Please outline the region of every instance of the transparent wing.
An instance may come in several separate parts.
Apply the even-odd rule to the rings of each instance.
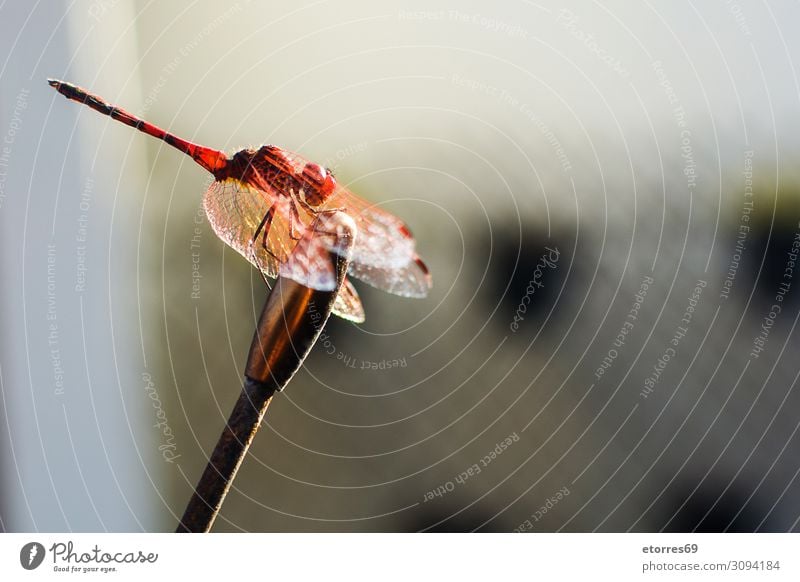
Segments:
[[[326,211],[343,210],[355,220],[358,228],[356,242],[351,254],[348,274],[373,286],[397,295],[412,297],[426,297],[432,284],[428,269],[415,251],[415,241],[408,228],[399,218],[356,196],[340,184],[322,207],[317,207],[321,214],[307,212],[302,204],[296,204],[289,193],[266,191],[231,178],[211,183],[204,197],[204,208],[214,231],[221,239],[269,277],[285,276],[317,290],[329,290],[335,287],[335,274],[333,266],[319,245],[311,245],[296,252],[298,242],[307,234],[316,236],[315,228],[309,226]],[[346,280],[336,298],[334,313],[346,319],[359,322],[364,320],[363,308],[354,287]],[[295,172],[301,171],[307,161],[301,155],[285,152]]]
[[[412,297],[423,297],[427,295],[432,285],[431,277],[424,263],[416,253],[414,238],[404,222],[394,215],[356,196],[345,187],[337,183],[334,191],[321,207],[317,207],[318,211],[342,210],[356,220],[358,232],[348,272],[351,276],[378,288],[398,295]],[[310,162],[299,154],[277,147],[280,151],[280,162],[286,164],[287,171],[301,173]]]
[[[285,276],[314,289],[329,290],[335,286],[335,278],[332,265],[318,246],[306,245],[297,250],[297,245],[307,231],[311,217],[302,212],[293,212],[291,199],[251,187],[237,180],[229,179],[212,183],[204,196],[204,209],[215,233],[221,239],[269,277]]]
[[[323,291],[332,291],[336,286],[336,273],[334,261],[332,261],[330,236],[311,227],[307,229],[301,241],[296,245],[286,261],[279,265],[279,275],[296,281],[307,287]]]
[[[387,268],[382,268],[355,262],[351,262],[348,269],[348,274],[353,277],[380,289],[399,296],[421,298],[427,296],[432,286],[432,280],[426,265],[418,256],[414,255],[413,259],[403,267]]]
[[[335,271],[322,245],[297,244],[306,235],[326,236],[319,233],[312,233],[307,227],[312,218],[300,211],[293,217],[288,199],[270,195],[235,180],[212,182],[204,197],[204,209],[215,233],[221,239],[269,277],[284,276],[315,289],[330,290],[335,286]],[[363,322],[365,318],[363,307],[356,291],[350,282],[346,279],[336,298],[333,311],[336,315],[355,322]],[[263,228],[259,236],[255,235],[268,212],[274,208],[273,215],[264,247]]]
[[[432,282],[428,269],[415,251],[415,241],[409,229],[399,218],[358,197],[340,184],[325,204],[326,209],[343,209],[356,221],[358,232],[348,274],[375,287],[397,295],[412,297],[425,297],[432,286]]]
[[[335,300],[333,308],[333,313],[340,317],[357,323],[361,323],[365,321],[365,315],[363,307],[357,292],[348,279],[345,280]]]
[[[360,198],[338,183],[335,190],[325,203],[325,209],[342,209],[355,219],[358,229],[358,237],[353,253],[353,260],[360,263],[387,268],[405,266],[415,255],[415,241],[406,225],[396,216]]]
[[[279,232],[287,229],[281,225],[287,220],[275,210],[266,246],[262,245],[263,240],[255,240],[257,230],[269,211],[275,206],[276,199],[261,191],[253,189],[236,180],[229,179],[222,181],[215,181],[208,188],[202,201],[208,220],[218,237],[268,276],[273,278],[277,276],[280,262],[285,260],[291,250],[279,237]]]
[[[335,234],[335,225],[327,221],[330,215],[322,214],[306,230],[304,237],[294,249],[286,262],[280,266],[279,272],[281,276],[290,278],[312,288],[323,290],[333,290],[336,285],[336,261],[331,259],[336,257],[335,252],[343,256],[350,244],[344,244],[342,249],[337,249],[336,245],[343,241],[340,237],[345,233]],[[364,310],[357,292],[346,276],[335,298],[332,309],[333,313],[345,319],[359,323],[365,320]]]

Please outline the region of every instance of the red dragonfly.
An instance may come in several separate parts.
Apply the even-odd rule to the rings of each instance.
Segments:
[[[229,157],[223,152],[189,142],[108,103],[101,98],[69,83],[50,79],[48,83],[67,98],[84,104],[99,112],[147,134],[160,139],[191,157],[195,162],[213,174],[215,180],[206,191],[203,201],[205,211],[215,233],[268,277],[286,276],[314,289],[325,291],[335,288],[335,276],[331,262],[300,254],[292,257],[292,251],[307,230],[314,227],[321,216],[336,211],[344,211],[355,220],[358,230],[347,275],[394,294],[409,297],[425,297],[433,282],[427,268],[415,251],[415,241],[405,224],[397,217],[363,200],[338,183],[329,170],[294,153],[274,145],[264,145],[257,149],[243,149]],[[333,313],[351,321],[364,322],[364,310],[355,288],[346,278],[334,302]]]

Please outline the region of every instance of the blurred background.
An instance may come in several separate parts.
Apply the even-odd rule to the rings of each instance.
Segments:
[[[57,95],[46,83],[48,76],[71,81],[190,140],[228,151],[273,142],[327,166],[356,193],[405,218],[433,275],[434,289],[425,300],[404,299],[358,284],[368,318],[359,326],[333,318],[304,368],[274,401],[214,528],[221,531],[800,531],[798,347],[800,216],[800,41],[794,31],[800,6],[736,0],[709,4],[575,1],[559,4],[429,1],[391,7],[365,1],[169,3],[139,0],[0,4],[0,321],[0,528],[6,531],[173,531],[239,392],[245,358],[267,289],[257,272],[214,236],[200,204],[211,177],[180,152]]]

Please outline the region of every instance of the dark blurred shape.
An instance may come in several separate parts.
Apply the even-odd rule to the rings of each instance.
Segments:
[[[432,508],[425,512],[420,512],[414,521],[409,521],[407,527],[402,531],[413,532],[424,531],[430,533],[463,533],[476,531],[480,533],[498,533],[511,532],[516,524],[512,525],[506,522],[502,516],[495,517],[490,508],[481,506],[477,504],[472,506],[457,514],[459,507],[454,504],[438,511]],[[465,501],[464,506],[469,502]]]
[[[528,227],[522,234],[521,240],[511,229],[499,229],[494,233],[493,250],[487,283],[484,287],[484,302],[493,306],[501,297],[501,303],[496,320],[504,326],[517,314],[524,316],[519,323],[520,328],[534,329],[543,322],[557,298],[564,281],[572,252],[571,245],[567,246],[562,241],[570,240],[570,236],[555,229],[549,238],[534,227]],[[489,241],[484,241],[486,248],[491,248]]]
[[[800,234],[798,226],[800,222],[800,193],[790,189],[782,189],[777,192],[775,201],[763,196],[756,199],[747,248],[745,252],[746,277],[749,282],[743,286],[749,291],[752,287],[752,281],[756,279],[756,299],[765,306],[773,304],[777,289],[781,283],[786,281],[784,274],[793,242]],[[798,305],[797,295],[791,287],[784,296],[784,309],[793,308]],[[763,267],[760,266],[763,257]]]
[[[730,487],[723,493],[724,485],[718,481],[708,479],[692,494],[698,480],[686,480],[673,494],[664,519],[669,519],[675,508],[686,502],[678,513],[667,523],[664,532],[698,532],[702,533],[731,532],[754,532],[765,515],[758,496],[754,496],[748,501],[749,492],[745,491],[735,484]],[[774,531],[769,519],[761,527],[758,531]]]

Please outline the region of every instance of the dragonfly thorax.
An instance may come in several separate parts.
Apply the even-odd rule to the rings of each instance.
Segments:
[[[245,149],[234,154],[223,171],[215,174],[218,180],[231,178],[265,191],[281,196],[302,195],[305,203],[312,207],[320,206],[331,196],[336,188],[335,178],[328,170],[317,164],[303,160],[276,146],[266,145],[258,149]]]

